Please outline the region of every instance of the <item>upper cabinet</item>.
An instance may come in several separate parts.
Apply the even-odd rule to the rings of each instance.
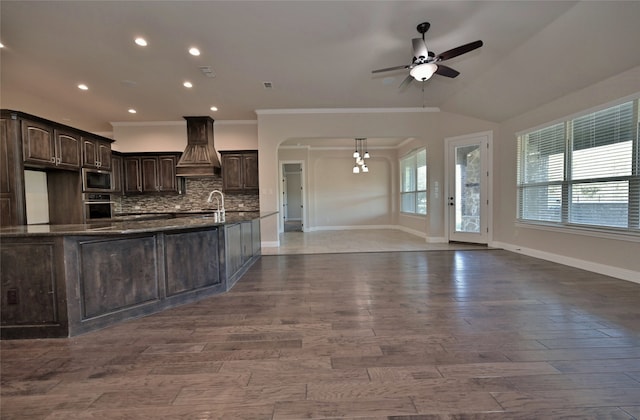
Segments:
[[[40,167],[49,167],[61,169],[78,170],[80,167],[80,135],[69,130],[55,128],[49,124],[23,119],[22,122],[22,137],[23,155],[25,166]]]
[[[180,192],[179,185],[176,175],[176,165],[181,153],[175,153],[170,153],[126,154],[123,154],[123,162],[124,194],[157,193],[173,193]]]
[[[259,188],[258,163],[258,150],[247,150],[245,151],[221,151],[222,165],[222,171],[223,191],[228,192],[257,193]]]
[[[22,157],[20,149],[21,145],[20,140],[21,135],[19,121],[16,116],[3,110],[1,114],[0,123],[0,226],[10,226],[26,224],[26,213],[24,187],[24,172],[22,166]]]
[[[107,170],[111,169],[111,144],[96,138],[82,136],[83,167]]]
[[[112,177],[112,194],[118,195],[122,195],[124,190],[123,163],[123,156],[118,153],[112,153],[111,159]]]

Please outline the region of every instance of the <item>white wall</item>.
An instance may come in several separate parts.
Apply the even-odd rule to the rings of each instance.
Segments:
[[[113,137],[115,141],[112,145],[112,149],[121,152],[150,152],[171,151],[182,152],[185,148],[187,141],[186,121],[171,121],[165,122],[117,123],[113,123]],[[214,142],[216,151],[227,150],[254,150],[258,148],[257,133],[257,121],[214,121]]]
[[[278,194],[279,189],[278,146],[285,140],[295,138],[344,138],[367,137],[414,137],[421,144],[439,144],[437,110],[429,109],[396,110],[372,112],[356,111],[281,113],[271,112],[265,113],[258,111],[258,131],[260,182],[260,203],[262,211],[277,211],[279,203]],[[262,220],[262,243],[278,245],[278,216]],[[328,176],[326,171],[318,172],[318,165],[307,165],[307,182],[312,195],[314,186],[311,181],[323,176]],[[376,220],[378,224],[394,223],[395,214],[383,216],[367,214],[368,221]],[[328,207],[321,207],[312,215],[317,222],[327,226],[340,222],[333,219],[322,222],[321,212],[328,211]],[[431,225],[434,231],[443,231],[443,225]],[[394,171],[390,165],[387,169],[383,166],[379,171],[387,170],[390,175]],[[346,159],[344,163],[352,168],[352,160]]]
[[[618,277],[640,282],[640,242],[588,236],[569,231],[549,231],[516,225],[517,200],[516,179],[516,166],[517,132],[551,122],[594,107],[637,93],[640,89],[640,66],[619,75],[561,98],[502,123],[498,135],[494,136],[495,151],[494,160],[494,218],[495,222],[494,239],[496,245],[516,251]]]

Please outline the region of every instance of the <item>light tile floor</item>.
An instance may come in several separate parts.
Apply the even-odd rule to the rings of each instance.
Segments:
[[[425,239],[400,230],[388,229],[369,229],[365,230],[348,230],[301,232],[285,232],[280,234],[280,247],[262,247],[262,255],[320,254],[325,253],[385,252],[398,251],[466,250],[471,249],[488,249],[485,245],[457,243],[427,243]]]

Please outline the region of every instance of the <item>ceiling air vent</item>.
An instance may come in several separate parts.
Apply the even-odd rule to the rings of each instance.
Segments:
[[[213,78],[215,77],[215,73],[214,72],[210,66],[200,66],[199,69],[203,74],[204,75],[209,78]]]
[[[272,82],[266,81],[264,82],[263,83],[263,87],[266,89],[272,89],[273,87],[273,86]]]

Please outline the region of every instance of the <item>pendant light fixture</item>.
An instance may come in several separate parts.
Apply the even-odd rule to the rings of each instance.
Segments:
[[[355,150],[352,157],[356,160],[353,169],[353,174],[365,173],[369,172],[369,169],[365,162],[365,159],[369,159],[370,157],[367,146],[367,138],[355,138]]]

